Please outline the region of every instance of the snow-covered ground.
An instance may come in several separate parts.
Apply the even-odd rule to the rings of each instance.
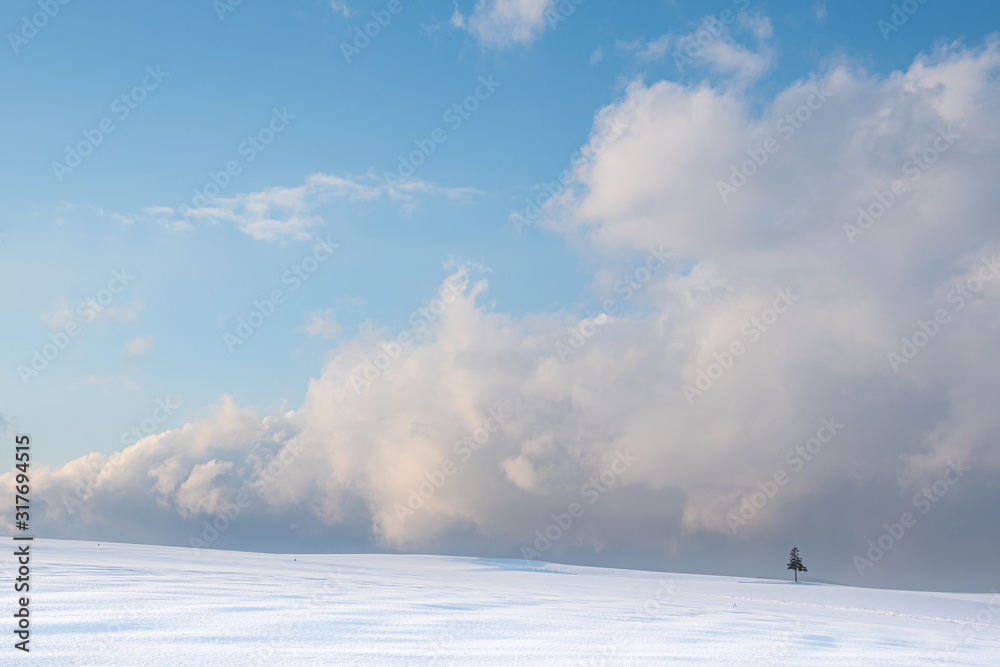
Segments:
[[[552,565],[533,567],[522,561],[426,556],[368,555],[278,555],[35,539],[32,546],[30,665],[289,665],[312,664],[375,665],[653,665],[662,663],[729,665],[921,665],[1000,665],[1000,601],[981,595],[875,590],[816,584]],[[29,664],[28,657],[13,649],[12,589],[2,596],[6,644],[0,651],[0,664]],[[3,561],[5,582],[14,579],[9,556]]]

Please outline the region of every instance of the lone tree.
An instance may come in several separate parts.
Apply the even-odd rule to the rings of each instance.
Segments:
[[[797,583],[797,576],[798,572],[808,572],[807,568],[804,566],[797,547],[793,547],[791,551],[787,568],[788,569],[793,571],[795,575],[795,580]]]

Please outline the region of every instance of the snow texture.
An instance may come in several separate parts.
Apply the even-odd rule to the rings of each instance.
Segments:
[[[1000,596],[864,589],[812,583],[581,567],[510,560],[407,555],[285,555],[36,539],[32,544],[30,657],[13,649],[11,612],[4,613],[8,645],[0,649],[0,664],[64,665],[659,665],[669,663],[691,665],[1000,665]],[[2,562],[6,582],[14,579],[12,548]],[[13,591],[3,596],[3,609],[11,610]]]

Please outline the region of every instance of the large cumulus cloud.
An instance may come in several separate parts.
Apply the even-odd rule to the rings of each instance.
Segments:
[[[1000,537],[990,513],[999,498],[992,481],[999,470],[997,394],[1000,279],[983,280],[1000,248],[997,220],[1000,147],[997,42],[976,48],[952,45],[917,59],[906,71],[880,77],[841,62],[762,101],[743,88],[635,82],[596,119],[621,118],[628,129],[575,171],[571,191],[547,205],[542,224],[599,258],[588,312],[553,312],[516,318],[489,308],[488,285],[474,267],[460,267],[447,279],[457,286],[439,317],[410,331],[413,342],[394,348],[400,330],[372,325],[332,351],[297,410],[265,417],[223,398],[206,419],[141,441],[112,455],[96,454],[35,474],[45,530],[54,536],[121,536],[182,544],[243,494],[241,513],[213,546],[252,547],[251,526],[276,531],[285,548],[371,548],[516,556],[575,501],[586,510],[543,554],[544,558],[666,568],[780,574],[773,566],[794,542],[814,557],[809,569],[826,578],[865,584],[982,587],[970,574],[940,572],[943,563],[961,561],[966,572],[987,567]],[[880,563],[860,574],[852,558],[906,510],[918,515],[919,522]],[[923,516],[911,501],[958,461],[968,469]],[[782,470],[789,478],[754,516],[733,528],[741,504]],[[843,424],[821,449],[806,444],[825,423]],[[384,362],[364,385],[356,380],[380,353]],[[67,504],[90,475],[84,502]],[[592,506],[581,488],[601,490]]]

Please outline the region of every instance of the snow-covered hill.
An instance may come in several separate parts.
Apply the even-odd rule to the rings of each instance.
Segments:
[[[32,548],[30,665],[289,665],[312,664],[375,665],[650,665],[667,663],[737,665],[921,665],[1000,665],[1000,598],[982,595],[873,590],[817,584],[551,565],[532,566],[522,561],[426,556],[366,555],[278,555],[35,539]],[[28,657],[13,649],[11,608],[14,594],[2,595],[6,643],[0,652],[1,664],[29,664]],[[3,577],[13,581],[12,561],[6,556]]]

